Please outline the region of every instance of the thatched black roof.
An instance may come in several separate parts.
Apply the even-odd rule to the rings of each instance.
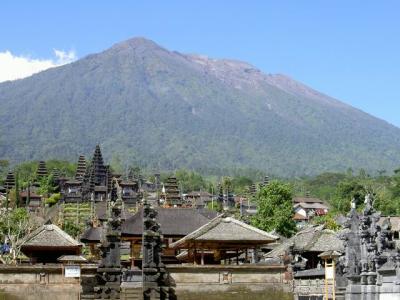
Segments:
[[[80,239],[81,242],[84,243],[100,243],[101,239],[102,231],[102,227],[91,227],[85,231],[82,235]]]
[[[157,222],[160,223],[162,234],[165,236],[185,236],[202,226],[206,224],[212,219],[216,217],[218,213],[204,209],[201,210],[193,208],[164,208],[158,207],[154,209],[158,212],[157,218]],[[143,209],[140,209],[136,214],[126,220],[122,225],[122,236],[141,236],[143,229]]]

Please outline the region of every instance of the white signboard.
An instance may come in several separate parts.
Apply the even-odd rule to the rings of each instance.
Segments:
[[[64,273],[65,277],[80,277],[81,273],[81,271],[80,266],[74,265],[66,265],[65,267],[65,271]]]
[[[331,265],[330,267],[326,267],[325,269],[325,273],[326,279],[333,279],[335,278],[334,269]]]

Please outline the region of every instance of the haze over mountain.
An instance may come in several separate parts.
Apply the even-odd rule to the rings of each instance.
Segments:
[[[135,38],[117,44],[102,53],[90,55],[73,63],[41,72],[28,78],[0,84],[0,157],[15,162],[25,160],[54,158],[76,160],[79,154],[91,155],[96,143],[101,144],[106,158],[117,157],[128,163],[136,163],[162,169],[185,167],[197,169],[240,168],[247,167],[285,176],[312,174],[319,172],[363,168],[367,170],[393,169],[400,165],[400,129],[350,106],[318,92],[284,75],[263,73],[255,67],[244,62],[222,59],[218,60],[198,55],[189,55],[167,50],[144,38]]]

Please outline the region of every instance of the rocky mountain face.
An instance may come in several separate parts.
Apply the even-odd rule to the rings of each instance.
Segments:
[[[206,171],[219,169],[252,168],[279,175],[288,176],[311,174],[328,171],[363,168],[367,170],[392,169],[400,165],[400,129],[310,88],[284,75],[263,73],[252,65],[234,60],[216,60],[204,56],[183,54],[165,49],[151,41],[141,38],[135,38],[115,45],[102,53],[90,55],[73,63],[48,70],[24,79],[0,84],[0,157],[15,162],[23,160],[57,158],[76,160],[79,154],[90,154],[96,143],[100,143],[107,160],[113,158],[129,164],[138,163],[152,168],[169,169],[185,167]]]

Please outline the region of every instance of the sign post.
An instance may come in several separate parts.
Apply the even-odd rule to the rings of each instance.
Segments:
[[[68,278],[77,278],[81,277],[81,269],[79,265],[65,265],[64,270],[64,276]]]

